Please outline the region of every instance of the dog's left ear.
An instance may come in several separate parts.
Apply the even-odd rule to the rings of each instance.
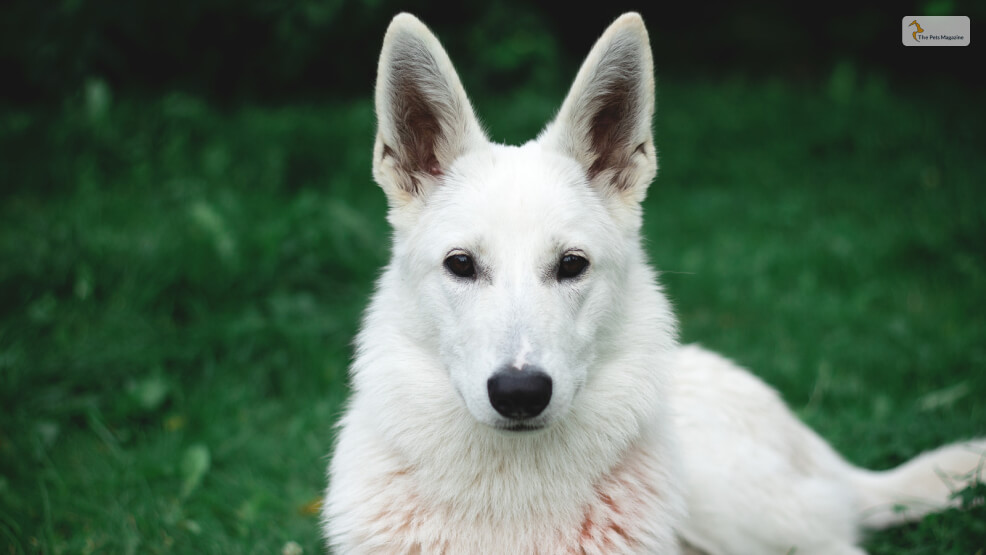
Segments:
[[[596,43],[583,64],[554,122],[547,126],[540,138],[544,145],[572,156],[582,165],[591,184],[608,196],[616,196],[637,202],[643,200],[647,187],[656,175],[657,163],[651,126],[654,110],[654,87],[653,64],[648,35],[641,17],[635,13],[627,13],[617,19]]]
[[[485,143],[486,139],[450,59],[438,40],[422,22],[410,14],[402,13],[395,17],[387,30],[378,66],[375,100],[378,125],[373,164],[374,176],[386,193],[392,207],[401,207],[425,195],[440,182],[454,160],[470,149]]]

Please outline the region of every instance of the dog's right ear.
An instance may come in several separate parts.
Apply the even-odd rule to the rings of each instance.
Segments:
[[[410,14],[402,13],[393,19],[386,33],[378,67],[375,100],[378,128],[374,150],[373,171],[375,179],[385,191],[392,208],[404,206],[439,184],[454,160],[472,147],[485,143],[486,139],[449,57],[436,38],[422,22]]]
[[[656,175],[657,163],[651,126],[654,110],[654,87],[653,64],[648,35],[642,19],[637,13],[626,13],[610,25],[593,47],[582,66],[554,122],[547,126],[540,138],[543,143],[572,157],[581,164],[591,185],[609,197],[637,203],[643,200],[647,187]]]

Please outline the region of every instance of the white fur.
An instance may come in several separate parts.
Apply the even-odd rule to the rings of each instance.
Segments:
[[[653,111],[653,72],[648,36],[639,15],[626,14],[613,23],[592,49],[558,115],[537,140],[516,148],[489,143],[484,135],[446,53],[428,29],[410,14],[395,17],[383,42],[376,97],[379,126],[374,152],[374,176],[387,195],[393,232],[393,254],[365,316],[351,372],[353,391],[333,456],[323,518],[326,537],[336,553],[678,553],[681,542],[708,553],[855,553],[860,525],[888,525],[907,517],[890,510],[894,503],[923,497],[921,512],[945,506],[949,490],[934,469],[955,473],[974,471],[986,444],[947,447],[886,474],[855,469],[791,414],[771,388],[723,358],[696,347],[677,347],[674,318],[640,246],[640,203],[658,167],[650,128]],[[486,382],[499,367],[536,365],[553,380],[550,405],[530,422],[539,430],[519,432],[500,429],[509,422],[490,405]],[[561,257],[574,251],[590,261],[578,279],[558,280],[555,269]],[[442,264],[451,253],[468,253],[476,263],[475,279],[456,278]]]

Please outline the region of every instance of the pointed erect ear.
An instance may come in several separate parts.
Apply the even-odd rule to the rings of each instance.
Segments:
[[[654,87],[653,64],[648,35],[642,19],[637,13],[628,13],[618,18],[599,39],[583,64],[554,122],[548,125],[540,139],[544,145],[573,157],[582,165],[592,185],[610,196],[614,195],[639,201],[643,199],[648,185],[656,175],[657,165],[651,125],[654,109]]]
[[[373,166],[375,179],[384,189],[392,205],[401,205],[435,187],[456,158],[474,146],[483,144],[486,140],[451,62],[436,37],[416,18],[409,14],[399,14],[392,21],[386,33],[378,67],[375,99],[378,128],[375,144]]]

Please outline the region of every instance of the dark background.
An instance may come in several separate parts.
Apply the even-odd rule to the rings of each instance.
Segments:
[[[966,87],[983,86],[982,58],[975,40],[969,48],[901,48],[900,19],[906,15],[962,14],[970,16],[974,26],[986,12],[986,4],[968,1],[888,2],[884,3],[837,1],[816,5],[769,1],[645,2],[611,1],[590,9],[564,4],[518,2],[471,3],[321,0],[281,1],[249,0],[206,0],[195,2],[133,2],[126,0],[39,2],[31,0],[8,0],[0,10],[0,71],[6,77],[0,95],[9,100],[28,103],[52,101],[78,90],[87,77],[103,78],[113,90],[126,94],[178,89],[222,103],[249,101],[275,102],[367,95],[373,82],[378,40],[394,12],[412,11],[435,30],[456,59],[471,60],[460,68],[468,82],[480,83],[490,92],[538,82],[559,86],[606,23],[629,9],[641,12],[649,26],[659,73],[680,75],[737,73],[807,79],[827,73],[834,63],[845,61],[886,74],[898,86],[915,88],[938,87],[943,81]]]

